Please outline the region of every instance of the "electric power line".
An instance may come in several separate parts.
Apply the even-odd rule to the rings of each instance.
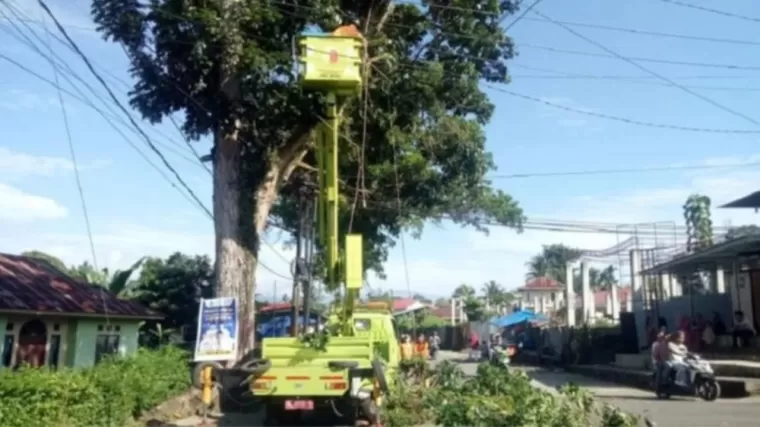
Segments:
[[[211,218],[213,217],[208,209],[200,202],[191,189],[189,189],[177,172],[169,165],[161,153],[156,147],[151,145],[150,139],[140,127],[134,121],[128,113],[115,97],[108,86],[97,73],[93,68],[92,63],[86,58],[78,47],[71,39],[57,20],[48,7],[41,1],[38,2],[43,9],[53,20],[57,27],[67,39],[73,49],[83,60],[93,74],[105,88],[114,102],[128,117],[132,124],[146,140],[151,148],[157,153],[169,170],[174,173],[178,180],[190,194],[196,204]],[[11,63],[43,80],[47,80],[21,64],[4,55],[0,54],[0,59],[3,59]],[[261,262],[257,263],[270,273],[283,278],[289,279],[291,278],[275,271]],[[71,96],[75,96],[64,90],[58,85],[53,82],[47,81],[53,84],[59,90],[66,93]],[[277,256],[288,262],[277,250],[270,246]],[[103,114],[103,112],[99,110],[90,102],[82,100],[84,102]],[[52,57],[41,54],[53,64],[56,64]],[[118,132],[129,141],[117,128],[113,128]],[[268,245],[267,241],[263,240],[264,243]]]
[[[661,0],[661,1],[682,7],[698,10],[711,13],[733,18],[740,19],[748,21],[760,23],[760,18],[751,17],[744,15],[736,14],[729,12],[705,7],[684,2],[675,0]]]
[[[43,0],[37,0],[38,4],[42,7],[46,14],[52,19],[58,30],[60,32],[82,60],[93,75],[105,89],[111,99],[117,106],[128,118],[134,127],[138,129],[144,139],[153,152],[161,159],[164,164],[175,176],[178,181],[195,201],[209,216],[213,217],[210,210],[205,206],[172,165],[168,161],[160,150],[155,146],[150,138],[139,126],[131,116],[126,108],[120,102],[108,85],[94,68],[91,62],[69,35],[65,28],[63,28],[58,20],[48,6]]]
[[[748,45],[753,46],[760,46],[760,41],[731,39],[670,33],[644,30],[604,25],[563,21],[556,21],[571,27],[587,28],[600,30],[626,33],[639,35],[688,40],[728,44]],[[551,23],[551,21],[544,19],[526,17],[522,19],[536,22]]]
[[[543,18],[548,20],[579,38],[630,64],[642,71],[658,78],[683,91],[728,113],[760,126],[760,122],[747,115],[732,109],[712,99],[683,86],[673,80],[666,77],[641,65],[631,58],[628,58],[619,54],[615,51],[594,40],[579,33],[566,25],[554,20],[546,15],[534,10],[534,13]]]

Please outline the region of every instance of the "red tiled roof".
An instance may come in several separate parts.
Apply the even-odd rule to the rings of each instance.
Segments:
[[[611,291],[597,291],[593,293],[594,297],[594,303],[595,307],[599,308],[606,307],[607,303],[607,296]],[[625,304],[631,296],[631,290],[630,286],[618,286],[618,300],[621,304]],[[576,307],[580,307],[580,304],[582,304],[582,298],[581,294],[576,294]]]
[[[291,303],[284,302],[282,303],[271,303],[264,306],[259,309],[259,312],[262,313],[280,311],[292,310],[293,307]]]
[[[520,290],[527,291],[547,291],[560,290],[564,289],[564,285],[560,282],[548,277],[538,277],[526,282],[524,287],[520,288]]]
[[[402,299],[396,299],[392,301],[392,312],[402,311],[406,310],[414,304],[419,302],[412,298],[406,298]]]
[[[162,316],[149,310],[134,302],[120,299],[102,287],[85,283],[63,273],[44,260],[14,255],[0,254],[0,311],[21,311],[54,314],[77,314],[143,318],[161,318]]]

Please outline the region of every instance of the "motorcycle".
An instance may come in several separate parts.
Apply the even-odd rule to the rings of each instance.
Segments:
[[[667,369],[665,378],[659,379],[657,372],[653,372],[652,379],[656,395],[661,399],[668,399],[674,394],[690,395],[698,397],[706,401],[715,401],[720,395],[720,386],[709,362],[694,354],[688,354],[684,360],[686,367],[681,369],[685,369],[689,380],[687,384],[682,383],[678,374],[677,369]]]

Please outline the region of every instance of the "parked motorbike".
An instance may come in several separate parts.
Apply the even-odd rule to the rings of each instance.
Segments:
[[[695,396],[707,401],[715,401],[720,395],[720,386],[709,362],[694,354],[689,354],[684,360],[687,367],[679,369],[686,369],[686,374],[689,380],[688,385],[680,382],[676,369],[668,369],[668,372],[664,373],[665,377],[658,381],[658,376],[656,372],[653,373],[652,379],[656,395],[661,399],[669,399],[673,394],[688,395]]]

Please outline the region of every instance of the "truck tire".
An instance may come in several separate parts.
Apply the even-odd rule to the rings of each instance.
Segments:
[[[246,361],[241,364],[237,369],[250,375],[254,375],[254,376],[263,374],[271,368],[271,361],[268,359],[255,358]]]
[[[207,367],[212,367],[212,379],[215,383],[218,382],[218,374],[222,367],[218,362],[208,362],[202,362],[195,364],[191,374],[191,380],[193,387],[199,389],[203,389],[202,377],[201,379],[203,370]]]
[[[372,368],[375,379],[377,381],[381,391],[385,394],[389,394],[390,390],[385,371],[385,368],[382,362],[377,357],[371,363]]]

